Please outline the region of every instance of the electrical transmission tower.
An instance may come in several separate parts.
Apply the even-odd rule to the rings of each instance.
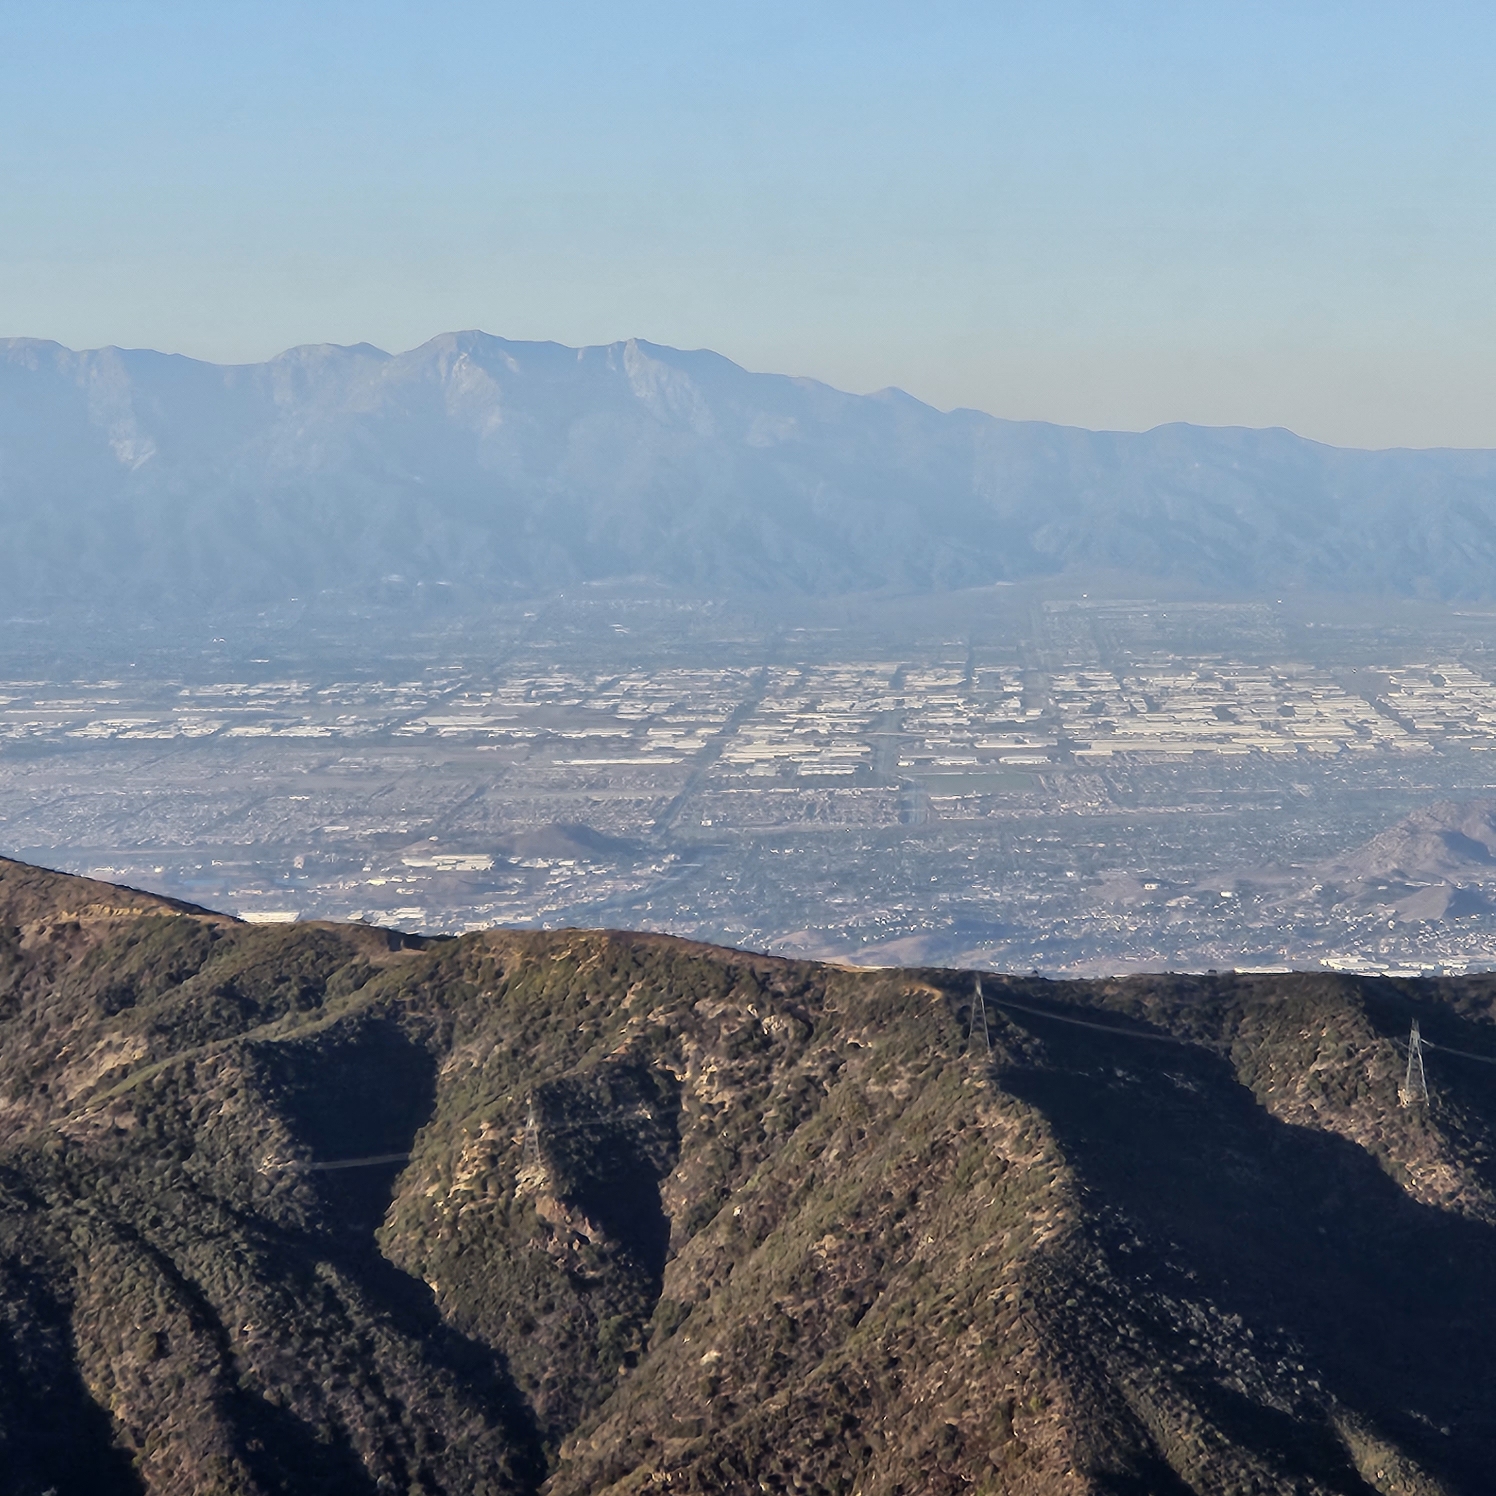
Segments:
[[[541,1161],[538,1136],[538,1123],[533,1098],[529,1103],[523,1139],[522,1170],[537,1170],[541,1168]]]
[[[975,978],[975,1001],[981,1016],[981,1023],[985,1044],[987,1057],[990,1059],[992,1055],[992,1047],[985,1003],[980,977]]]
[[[1427,1105],[1428,1095],[1423,1056],[1423,1045],[1418,1021],[1413,1019],[1408,1044],[1408,1061],[1405,1081],[1398,1094],[1401,1105],[1406,1108],[1421,1102]]]

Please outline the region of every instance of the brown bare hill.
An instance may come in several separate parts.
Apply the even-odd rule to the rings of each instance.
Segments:
[[[611,836],[580,823],[551,823],[536,828],[514,832],[495,839],[495,849],[513,860],[532,859],[569,859],[582,861],[637,860],[643,856],[643,848],[637,843]]]
[[[141,895],[4,863],[0,884],[0,1465],[7,1493],[746,1492],[1484,1492],[1496,1457],[1486,1393],[1496,1369],[1496,1102],[1496,979],[1393,983],[1321,975],[1173,977],[1082,984],[988,977],[985,1026],[969,972],[847,970],[620,932],[488,933],[432,942],[359,926],[247,926]],[[1430,1039],[1431,1105],[1401,1107],[1399,1038],[1416,1015]]]
[[[1327,875],[1360,880],[1391,879],[1431,882],[1496,881],[1496,800],[1441,801],[1413,813],[1324,869]]]
[[[1441,801],[1415,811],[1359,847],[1315,868],[1316,886],[1310,897],[1327,887],[1335,897],[1369,909],[1382,909],[1407,922],[1453,920],[1491,913],[1496,892],[1496,801],[1486,799],[1462,802]]]

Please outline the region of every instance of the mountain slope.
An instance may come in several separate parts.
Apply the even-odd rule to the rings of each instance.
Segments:
[[[1488,800],[1438,802],[1412,813],[1365,844],[1324,867],[1326,876],[1360,880],[1393,879],[1404,881],[1479,881],[1496,877],[1496,802]]]
[[[1496,1366],[1490,1068],[1456,1053],[1496,1054],[1496,981],[1364,982],[1325,976],[1158,978],[1071,984],[986,977],[990,1059],[969,973],[847,970],[616,932],[488,933],[430,942],[359,926],[251,926],[101,885],[0,862],[0,1463],[14,1492],[582,1492],[586,1491],[1481,1492],[1496,1453],[1483,1393]],[[1433,1106],[1399,1107],[1397,1036],[1416,1013],[1432,1040]]]
[[[853,397],[808,380],[750,373],[716,355],[631,342],[576,350],[464,332],[393,357],[369,346],[296,348],[263,365],[221,367],[143,350],[77,352],[34,340],[0,341],[0,585],[27,607],[216,606],[443,585],[469,598],[633,576],[692,590],[943,588],[1102,567],[1236,592],[1296,586],[1449,596],[1490,596],[1496,561],[1496,455],[1483,452],[1343,452],[1278,432],[1165,426],[1144,434],[1100,433],[932,409],[896,391]]]
[[[1351,905],[1412,922],[1460,919],[1489,913],[1496,876],[1496,801],[1441,801],[1415,811],[1362,845],[1312,868],[1313,884],[1297,891],[1299,901]]]

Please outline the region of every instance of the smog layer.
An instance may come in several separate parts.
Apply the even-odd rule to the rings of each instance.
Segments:
[[[1045,973],[1290,966],[1412,973],[1484,968],[1496,937],[1496,668],[1491,615],[1439,605],[1385,605],[1375,616],[1311,601],[1218,604],[1177,597],[1062,596],[1000,587],[955,594],[767,609],[584,589],[468,619],[406,605],[371,611],[338,634],[293,613],[226,630],[135,627],[62,645],[55,629],[13,625],[0,701],[0,847],[33,862],[128,882],[255,919],[334,918],[447,934],[492,925],[638,927],[783,953],[891,964],[936,962]]]

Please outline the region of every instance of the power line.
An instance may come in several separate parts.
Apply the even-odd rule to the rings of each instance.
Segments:
[[[1489,1064],[1496,1064],[1496,1057],[1455,1049],[1423,1038],[1420,1045],[1424,1049],[1436,1049],[1442,1054],[1448,1054]]]
[[[261,1166],[263,1171],[323,1172],[406,1162],[414,1155],[409,1151],[333,1160],[289,1160],[265,1163]],[[643,1102],[635,1106],[551,1126],[543,1126],[547,1137],[599,1128],[620,1120],[658,1120]],[[524,1132],[522,1166],[541,1167],[540,1136],[542,1125],[533,1102],[529,1104]]]
[[[1408,1049],[1408,1062],[1404,1083],[1397,1094],[1404,1108],[1429,1100],[1423,1053],[1427,1049],[1488,1064],[1496,1064],[1496,1057],[1457,1049],[1422,1038],[1418,1019],[1413,1019],[1408,1041],[1392,1041]],[[1121,1038],[1179,1045],[1192,1048],[1203,1047],[1195,1041],[1166,1034],[1129,1030],[1035,1007],[1003,997],[991,999],[998,1012],[1012,1011]],[[408,1162],[413,1155],[407,1151],[346,1159],[268,1163],[262,1166],[266,1171],[323,1172]],[[545,1127],[547,1135],[584,1131],[619,1120],[657,1120],[646,1104],[639,1103],[632,1107]],[[541,1123],[532,1099],[528,1107],[523,1136],[522,1168],[541,1168],[540,1139]],[[974,1001],[980,1013],[982,1033],[988,1058],[993,1054],[986,999],[979,974],[975,979]]]
[[[1009,1009],[1058,1022],[1086,1028],[1124,1038],[1184,1045],[1188,1047],[1201,1047],[1197,1041],[1164,1034],[1127,1030],[1066,1015],[1015,1002],[1005,997],[991,998],[991,1004],[1000,1011]],[[1418,1037],[1420,1050],[1435,1050],[1441,1053],[1496,1066],[1496,1056],[1479,1054],[1432,1041],[1419,1033]],[[1410,1041],[1394,1038],[1390,1041],[1399,1048],[1410,1049]]]
[[[287,1170],[297,1172],[321,1172],[387,1164],[409,1161],[412,1155],[408,1152],[404,1152],[328,1161],[308,1161],[294,1160],[264,1165],[266,1169]]]
[[[1202,1047],[1194,1041],[1171,1035],[1127,1030],[1108,1025],[1068,1016],[1014,1002],[1004,997],[991,999],[999,1012],[1009,1009],[1058,1022],[1094,1030],[1123,1038],[1181,1045],[1192,1048]]]

